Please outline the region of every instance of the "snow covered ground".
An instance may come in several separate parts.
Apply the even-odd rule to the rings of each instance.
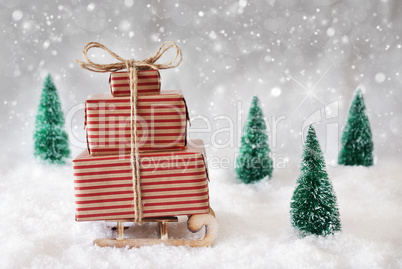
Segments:
[[[213,246],[208,248],[197,248],[158,246],[129,249],[100,248],[91,244],[94,238],[114,236],[106,223],[78,223],[74,221],[73,181],[71,164],[61,167],[45,167],[34,163],[23,165],[5,174],[0,183],[0,195],[2,199],[0,228],[2,241],[0,248],[0,268],[218,268],[402,268],[402,180],[400,164],[396,162],[384,162],[371,168],[357,167],[328,167],[328,173],[333,183],[338,199],[342,223],[342,232],[327,238],[308,237],[300,239],[291,228],[289,218],[289,202],[299,173],[298,169],[277,169],[271,181],[265,180],[253,185],[244,185],[237,180],[233,171],[225,169],[211,169],[210,174],[211,181],[210,186],[211,203],[220,226],[218,237]],[[133,227],[125,232],[128,236],[156,237],[155,224],[143,224],[142,227]],[[173,237],[195,236],[186,231],[186,223],[170,225],[170,232]]]
[[[288,0],[222,1],[134,1],[130,0],[92,1],[0,0],[0,129],[1,152],[0,157],[0,268],[173,268],[402,268],[402,107],[402,42],[402,0],[331,0],[309,1]],[[35,117],[44,78],[49,73],[53,76],[61,101],[74,158],[86,147],[85,140],[83,104],[90,95],[109,92],[108,75],[89,72],[80,68],[73,60],[82,59],[81,52],[87,42],[96,41],[104,44],[124,58],[141,59],[152,56],[164,40],[174,40],[183,51],[183,62],[178,69],[161,71],[163,90],[180,89],[184,92],[192,121],[189,137],[202,139],[211,145],[207,150],[209,158],[228,161],[231,168],[214,169],[210,163],[210,185],[211,203],[217,215],[221,230],[213,247],[198,249],[159,246],[136,249],[102,249],[92,245],[93,238],[113,236],[105,223],[75,223],[74,218],[73,177],[71,162],[63,167],[44,167],[32,161]],[[370,168],[354,167],[328,167],[327,171],[337,193],[342,223],[342,232],[330,238],[297,238],[290,225],[289,214],[290,200],[299,171],[303,132],[308,124],[314,123],[327,162],[332,163],[337,159],[340,139],[353,93],[358,88],[363,90],[373,135],[375,166]],[[269,143],[277,166],[273,179],[253,185],[243,185],[236,178],[233,167],[243,125],[253,95],[258,95],[268,122]],[[154,227],[150,223],[137,228],[127,230],[128,235],[157,236]],[[171,226],[171,236],[197,236],[186,232],[185,222]],[[89,56],[96,62],[108,63],[115,60],[98,51]]]

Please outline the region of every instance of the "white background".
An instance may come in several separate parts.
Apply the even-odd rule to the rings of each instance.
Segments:
[[[2,142],[0,160],[2,206],[0,210],[2,220],[0,230],[4,239],[0,260],[7,267],[114,267],[170,265],[178,267],[302,267],[401,267],[401,202],[402,98],[402,39],[402,2],[395,0],[249,1],[110,1],[34,1],[0,0],[0,91],[0,137]],[[162,71],[162,89],[182,89],[194,121],[189,137],[203,139],[212,145],[207,149],[209,157],[217,161],[227,158],[228,168],[211,169],[211,201],[221,226],[220,236],[212,249],[164,248],[160,247],[137,250],[115,250],[94,248],[91,244],[92,238],[105,236],[108,231],[103,224],[73,222],[73,181],[71,164],[61,168],[42,167],[32,160],[33,150],[32,134],[43,81],[48,72],[53,76],[65,114],[74,158],[82,150],[85,139],[83,127],[84,113],[79,109],[90,95],[109,91],[108,74],[96,74],[82,69],[72,60],[82,59],[81,50],[88,41],[99,41],[124,58],[142,59],[151,56],[165,39],[175,41],[184,52],[183,64],[178,69]],[[315,125],[339,202],[343,231],[334,238],[322,239],[312,238],[298,239],[289,225],[289,202],[298,175],[304,127],[312,121]],[[235,154],[238,150],[241,130],[253,95],[259,95],[268,124],[271,149],[277,164],[272,180],[249,186],[239,183],[233,171]],[[358,87],[363,90],[373,134],[376,166],[370,168],[337,167],[335,163],[341,134],[353,92]],[[93,60],[106,63],[114,60],[100,51],[94,51]]]

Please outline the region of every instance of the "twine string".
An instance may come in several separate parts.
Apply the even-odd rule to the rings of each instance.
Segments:
[[[129,70],[130,67],[134,67],[138,70],[151,69],[157,70],[164,69],[169,69],[178,67],[182,61],[182,52],[178,46],[172,41],[165,41],[160,47],[154,56],[147,58],[143,60],[136,60],[132,59],[126,60],[121,57],[112,51],[102,44],[95,42],[91,42],[85,45],[83,52],[83,57],[85,61],[76,60],[77,63],[83,68],[93,72],[103,73],[106,72],[115,72],[126,69]],[[92,61],[88,58],[88,52],[94,48],[99,48],[104,50],[110,54],[114,58],[120,62],[111,63],[107,64],[99,64]],[[176,48],[176,53],[174,57],[170,62],[162,63],[156,63],[163,55],[166,52],[172,48]]]
[[[137,88],[138,80],[138,70],[147,70],[151,69],[155,70],[162,69],[171,69],[179,66],[182,60],[182,52],[178,46],[172,41],[165,41],[160,47],[154,56],[141,60],[136,60],[132,59],[126,60],[115,53],[102,44],[95,42],[88,43],[84,48],[83,53],[84,61],[75,60],[83,68],[90,71],[99,73],[110,72],[114,72],[126,69],[129,71],[130,87],[131,126],[131,145],[130,162],[133,180],[134,208],[135,213],[134,218],[134,223],[142,223],[143,209],[141,196],[140,175],[140,158],[138,144],[137,121],[137,98],[138,92]],[[101,64],[95,63],[88,58],[88,51],[94,48],[99,48],[104,50],[120,62],[118,62],[107,64]],[[166,52],[172,48],[176,48],[176,55],[170,62],[162,63],[156,63],[162,56]]]

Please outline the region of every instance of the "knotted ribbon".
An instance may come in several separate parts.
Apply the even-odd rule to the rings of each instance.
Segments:
[[[152,69],[156,70],[161,69],[171,69],[179,66],[182,60],[182,52],[178,46],[172,41],[165,41],[160,47],[154,56],[141,60],[130,59],[126,60],[115,53],[102,44],[95,42],[91,42],[85,45],[83,52],[84,61],[75,60],[83,68],[93,72],[97,72],[101,73],[106,72],[114,72],[126,69],[129,71],[130,85],[131,127],[131,148],[130,161],[133,181],[134,207],[135,212],[134,221],[136,223],[142,223],[143,208],[141,198],[140,175],[140,160],[138,144],[137,125],[137,98],[138,70],[147,70]],[[108,64],[98,64],[91,61],[88,57],[88,51],[93,48],[99,48],[104,50],[120,62]],[[176,55],[170,62],[164,63],[155,63],[161,58],[163,54],[171,48],[176,48]]]

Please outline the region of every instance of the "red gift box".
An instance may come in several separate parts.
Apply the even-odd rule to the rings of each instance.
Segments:
[[[141,152],[145,151],[164,150],[178,150],[183,149],[186,145],[186,138],[188,113],[186,103],[181,91],[164,91],[163,94],[138,96],[137,107],[137,117],[138,147]],[[93,96],[86,101],[86,124],[88,148],[92,155],[128,154],[131,150],[131,112],[130,97],[114,97],[110,94],[99,94]]]
[[[160,74],[158,70],[147,70],[143,71],[137,71],[138,78],[137,89],[137,94],[140,95],[155,94],[159,94],[161,85],[160,78]],[[130,96],[130,85],[129,72],[112,72],[109,78],[109,82],[111,90],[112,95],[116,97],[123,96]]]
[[[199,140],[193,140],[191,144],[197,146],[188,146],[185,150],[168,152],[156,152],[142,153],[140,159],[140,180],[144,218],[202,214],[209,214],[208,176],[203,143]],[[130,220],[134,218],[133,193],[132,175],[130,165],[130,155],[110,156],[91,156],[85,150],[73,161],[75,194],[76,216],[76,221],[115,220]]]

